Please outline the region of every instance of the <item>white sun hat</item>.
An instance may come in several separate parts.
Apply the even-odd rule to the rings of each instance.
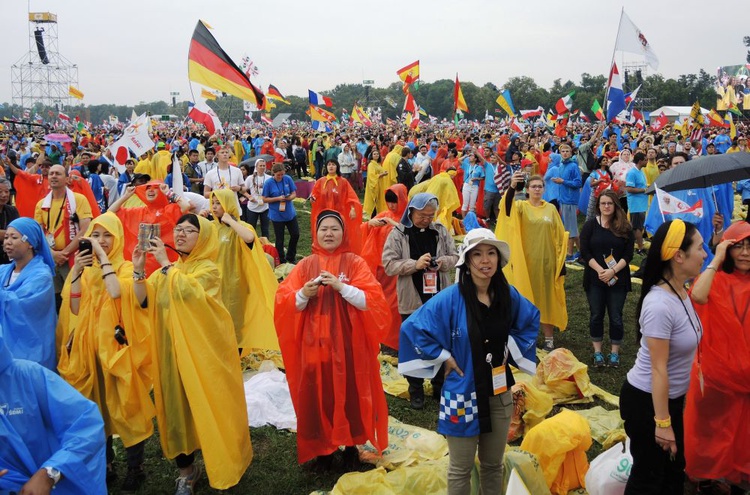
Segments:
[[[466,254],[475,247],[481,244],[488,244],[496,247],[500,254],[500,268],[504,267],[509,262],[510,252],[509,245],[505,242],[497,239],[495,235],[491,230],[484,228],[476,228],[467,233],[463,240],[462,244],[459,248],[459,258],[456,264],[457,267],[464,266]]]

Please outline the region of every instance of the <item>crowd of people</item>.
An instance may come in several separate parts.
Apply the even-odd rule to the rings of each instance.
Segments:
[[[475,454],[480,460],[480,484],[485,494],[501,491],[502,462],[513,405],[511,365],[533,374],[537,349],[555,351],[555,335],[569,327],[564,278],[573,264],[583,265],[583,288],[589,304],[592,367],[618,367],[628,322],[637,327],[638,352],[621,392],[621,410],[634,461],[626,493],[681,493],[686,474],[702,483],[703,494],[719,481],[740,494],[750,483],[749,433],[742,422],[750,409],[750,322],[745,321],[750,294],[750,226],[735,207],[734,194],[750,205],[750,181],[672,193],[683,202],[703,198],[703,215],[668,217],[646,191],[663,171],[702,156],[748,151],[745,124],[733,140],[724,128],[708,128],[695,140],[667,127],[657,132],[625,125],[576,123],[559,133],[538,121],[519,133],[499,123],[429,124],[417,131],[397,124],[342,127],[325,134],[299,123],[276,129],[262,125],[231,126],[222,137],[175,125],[154,129],[155,150],[120,164],[108,149],[117,134],[109,129],[71,135],[68,143],[49,142],[34,133],[10,132],[2,141],[3,164],[0,182],[0,393],[0,469],[0,491],[63,492],[103,493],[119,479],[113,437],[120,437],[128,464],[120,489],[129,493],[147,484],[144,446],[157,424],[162,451],[179,469],[176,494],[191,494],[204,469],[211,487],[225,490],[237,484],[253,460],[240,359],[255,350],[281,352],[297,421],[298,462],[313,469],[357,468],[358,446],[368,442],[379,452],[388,446],[388,411],[380,376],[379,352],[397,356],[413,409],[425,408],[425,390],[439,402],[437,430],[449,440],[448,490],[452,495],[469,493]],[[637,274],[643,281],[635,322],[623,321],[624,304],[633,287],[631,267],[636,255],[644,260]],[[310,201],[310,230],[301,232],[297,214],[300,201]],[[311,238],[312,253],[301,257],[297,249],[300,237]],[[603,352],[605,310],[609,321],[609,355]],[[279,283],[273,268],[287,263],[286,277]]]

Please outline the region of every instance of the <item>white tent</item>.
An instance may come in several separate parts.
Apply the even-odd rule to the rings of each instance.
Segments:
[[[653,121],[663,112],[670,122],[673,122],[679,119],[685,118],[689,116],[692,108],[691,106],[663,106],[651,111],[650,112],[650,120]],[[709,110],[701,107],[701,111],[703,115],[709,114]]]

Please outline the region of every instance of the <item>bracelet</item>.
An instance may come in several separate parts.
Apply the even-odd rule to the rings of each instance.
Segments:
[[[706,268],[706,272],[708,270],[712,270],[716,272],[718,271],[717,268],[709,264]]]
[[[80,298],[82,294],[80,292],[76,293],[71,292],[69,295],[70,298],[72,299],[76,298]]]
[[[141,278],[143,279],[134,279],[134,283],[137,284],[145,284],[145,278]]]
[[[105,278],[111,275],[115,275],[115,272],[110,272],[102,275],[102,280],[103,280],[107,279]]]
[[[659,419],[655,417],[654,418],[655,423],[658,428],[668,428],[672,426],[671,419],[671,417],[667,417],[666,419]]]
[[[136,282],[145,280],[146,276],[145,272],[141,272],[133,271],[133,278]]]
[[[83,271],[80,274],[71,281],[71,285],[76,282],[82,277]]]
[[[161,268],[161,273],[165,275],[166,275],[168,271],[172,266],[173,268],[173,264],[169,264]]]
[[[102,268],[106,266],[112,266],[112,263],[103,263],[105,264],[100,264],[101,269]]]
[[[718,235],[724,232],[724,228],[721,229],[713,232],[714,235]]]

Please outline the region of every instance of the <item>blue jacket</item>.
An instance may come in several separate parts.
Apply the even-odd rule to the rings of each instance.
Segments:
[[[741,193],[741,198],[743,201],[750,199],[750,179],[746,179],[737,182],[736,188],[737,192]]]
[[[105,478],[106,468],[104,424],[97,406],[88,400],[56,374],[32,362],[13,359],[0,336],[0,466],[10,472],[0,478],[0,495],[16,492],[42,467],[52,467],[62,472],[62,478],[52,493],[59,495],[91,494],[102,495],[107,493]]]
[[[426,378],[433,378],[445,360],[452,356],[463,373],[463,378],[453,371],[446,377],[443,389],[437,430],[440,434],[464,437],[477,436],[480,432],[471,346],[468,333],[466,306],[457,283],[438,293],[417,310],[402,324],[399,345],[399,372],[405,375]],[[540,314],[538,309],[511,285],[511,326],[508,344],[509,362],[528,374],[535,374],[536,353],[535,344],[539,328]]]
[[[580,194],[580,189],[582,185],[582,180],[577,161],[573,156],[567,160],[562,162],[559,173],[564,182],[559,185],[559,203],[567,205],[577,205]]]
[[[560,177],[560,167],[562,156],[557,153],[550,153],[550,161],[548,165],[547,171],[544,177],[545,187],[543,195],[543,199],[548,202],[559,199],[559,184],[556,183],[551,179]]]
[[[34,256],[21,272],[12,285],[5,287],[15,266],[15,262],[0,266],[0,335],[5,341],[13,356],[18,359],[27,359],[38,363],[51,370],[56,371],[55,331],[57,322],[55,306],[55,296],[52,272],[41,256]]]

